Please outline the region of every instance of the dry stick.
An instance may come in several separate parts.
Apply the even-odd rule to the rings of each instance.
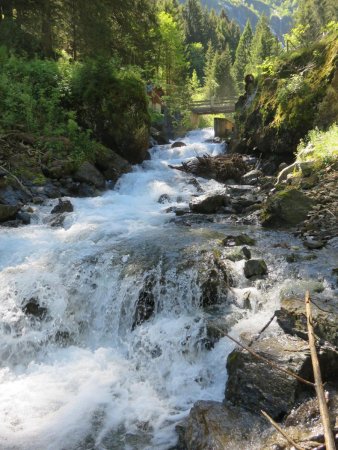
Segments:
[[[256,358],[268,364],[272,367],[286,374],[295,378],[299,381],[305,384],[315,387],[315,384],[303,378],[292,372],[277,365],[271,361],[260,355],[255,352],[246,346],[242,344],[234,338],[228,334],[224,335],[251,354]],[[223,330],[218,329],[221,331]]]
[[[320,414],[324,430],[325,442],[326,446],[326,450],[335,450],[336,448],[333,434],[331,429],[329,413],[325,397],[325,394],[323,386],[319,363],[315,345],[315,337],[313,327],[313,322],[310,298],[309,290],[306,293],[305,300],[307,321],[309,344],[311,353],[311,357],[314,375],[316,392],[319,404]]]
[[[265,412],[261,410],[261,414],[265,417],[278,432],[283,435],[284,438],[298,450],[305,450],[304,447],[299,446],[298,444],[294,442],[278,424]]]
[[[249,348],[255,342],[256,342],[263,332],[267,329],[274,319],[276,314],[275,312],[273,315],[265,325],[254,338],[254,339],[251,340],[248,346]]]

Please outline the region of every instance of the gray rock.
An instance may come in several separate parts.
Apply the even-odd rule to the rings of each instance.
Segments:
[[[247,260],[251,259],[251,254],[250,250],[246,247],[241,247],[243,248],[238,248],[236,249],[231,253],[227,255],[227,259],[228,259],[234,262],[239,261],[244,259],[248,259]]]
[[[47,312],[47,308],[41,306],[36,298],[31,298],[22,308],[23,312],[27,315],[36,317],[37,318],[42,319],[46,316]]]
[[[235,236],[233,235],[228,235],[222,242],[224,246],[230,246],[251,245],[255,245],[256,241],[245,233],[240,234]]]
[[[123,174],[131,172],[132,168],[129,162],[113,151],[107,148],[102,148],[104,149],[96,154],[95,163],[96,166],[104,176],[105,179],[110,181],[114,184],[118,179]]]
[[[235,407],[212,401],[198,401],[191,410],[189,416],[186,421],[181,424],[176,428],[179,435],[179,443],[178,448],[183,450],[211,450],[240,449],[249,448],[250,444],[250,432],[259,428],[263,425],[262,420],[245,411]],[[245,434],[242,430],[246,430]]]
[[[235,349],[229,356],[227,361],[228,379],[226,390],[226,399],[235,404],[257,413],[263,409],[274,418],[281,417],[291,410],[298,398],[302,385],[293,377],[284,374],[242,349]],[[274,336],[270,335],[253,343],[251,347],[254,352],[270,360],[282,368],[289,370],[307,379],[311,379],[311,364],[308,343],[299,338],[286,335]]]
[[[187,145],[183,142],[178,141],[174,142],[171,146],[171,148],[175,148],[184,147]]]
[[[21,211],[17,214],[16,218],[21,221],[22,221],[23,224],[26,225],[30,224],[31,220],[31,216],[28,212],[22,211]]]
[[[82,182],[91,184],[97,188],[102,190],[105,186],[105,179],[101,173],[90,163],[86,161],[86,162],[82,163],[82,164],[73,176],[74,180]]]
[[[57,205],[52,209],[51,214],[56,214],[68,212],[73,212],[74,209],[72,203],[71,204],[70,200],[65,200],[59,199],[59,201]]]
[[[192,212],[200,214],[211,214],[216,213],[221,211],[223,207],[227,206],[229,203],[229,197],[225,194],[219,193],[221,194],[208,195],[204,195],[197,197],[190,202],[189,206]]]
[[[244,273],[246,278],[250,278],[256,276],[263,276],[267,274],[268,270],[266,264],[264,260],[258,260],[252,259],[248,261],[246,261],[244,268]]]
[[[261,216],[262,224],[264,226],[272,226],[276,225],[279,226],[283,225],[290,226],[294,226],[305,220],[309,212],[314,204],[313,200],[308,197],[297,189],[292,188],[277,193],[268,199],[264,205]]]
[[[313,299],[314,303],[312,306],[312,312],[314,320],[314,331],[317,336],[335,346],[338,347],[338,307],[336,301],[328,299],[329,300],[324,301],[318,298]],[[299,298],[291,297],[282,300],[280,310],[276,311],[276,314],[278,323],[284,331],[290,334],[299,336],[307,340],[307,323],[305,309],[304,299],[300,297]]]
[[[257,184],[258,181],[261,176],[263,175],[261,171],[256,169],[254,169],[244,175],[243,174],[242,180],[243,184],[249,185],[253,185]]]
[[[139,293],[133,320],[132,329],[133,330],[139,325],[151,318],[154,312],[155,306],[155,296],[153,291],[155,284],[155,279],[153,275],[149,275],[145,278],[143,287]]]
[[[15,218],[16,215],[19,210],[19,207],[17,206],[0,204],[0,223],[3,222],[5,222]]]
[[[303,243],[305,247],[306,247],[309,249],[320,249],[324,247],[325,243],[326,242],[322,242],[324,241],[308,238],[303,242]]]

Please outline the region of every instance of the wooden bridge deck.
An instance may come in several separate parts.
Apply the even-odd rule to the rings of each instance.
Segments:
[[[223,98],[223,99],[196,101],[191,103],[191,113],[199,115],[204,115],[224,113],[230,113],[235,112],[235,104],[238,98]]]

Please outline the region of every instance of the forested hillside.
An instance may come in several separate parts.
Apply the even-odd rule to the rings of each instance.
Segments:
[[[280,1],[272,0],[202,0],[202,4],[211,9],[212,8],[218,11],[224,8],[229,18],[236,21],[240,26],[243,29],[248,19],[254,29],[260,17],[264,13],[268,18],[272,30],[282,42],[284,33],[288,33],[292,26],[294,18],[294,14],[298,5],[298,0],[284,0]]]

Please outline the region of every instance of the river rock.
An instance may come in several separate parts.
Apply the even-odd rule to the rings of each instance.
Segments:
[[[293,377],[284,374],[242,349],[235,349],[229,356],[227,362],[228,380],[226,388],[226,399],[235,404],[257,413],[263,409],[274,418],[278,418],[289,412],[294,405],[303,386]],[[311,364],[308,343],[297,337],[285,335],[269,335],[254,342],[250,348],[255,352],[283,368],[289,370],[309,380],[311,376]]]
[[[65,200],[59,199],[59,201],[57,205],[52,209],[51,214],[56,214],[68,212],[73,212],[74,208],[70,200]]]
[[[244,175],[243,175],[241,180],[243,184],[248,185],[253,185],[257,184],[258,181],[261,176],[263,175],[261,171],[256,169],[255,169],[248,172]]]
[[[267,274],[268,272],[267,266],[264,260],[260,259],[261,260],[251,259],[247,261],[246,262],[244,268],[244,273],[246,278],[250,278],[256,276],[263,276]]]
[[[0,223],[8,221],[15,218],[16,215],[19,210],[19,207],[17,206],[0,204]]]
[[[318,298],[312,300],[316,303],[312,305],[312,312],[314,320],[314,330],[316,335],[320,338],[338,347],[338,307],[336,301],[328,299],[326,301]],[[278,323],[285,332],[290,334],[299,336],[306,339],[307,337],[307,321],[305,311],[305,304],[303,298],[298,298],[293,297],[282,299],[280,309],[276,313]]]
[[[260,418],[238,408],[213,401],[198,401],[191,410],[188,419],[176,428],[179,435],[179,442],[178,449],[191,450],[216,450],[248,448],[250,445],[250,431],[263,425]],[[246,430],[245,434],[242,430]]]
[[[135,309],[132,327],[132,331],[136,328],[136,326],[140,325],[151,318],[154,312],[155,306],[155,297],[153,291],[154,286],[155,282],[154,276],[150,275],[145,278],[143,287],[139,293],[138,298]]]
[[[224,238],[222,242],[224,246],[230,246],[251,245],[255,245],[256,241],[252,238],[246,234],[242,233],[243,234],[235,235],[229,235]]]
[[[38,299],[34,298],[32,298],[28,300],[28,301],[22,308],[23,312],[27,315],[36,317],[37,318],[42,319],[46,316],[47,312],[47,308],[41,306],[39,303]]]
[[[187,145],[183,142],[178,141],[174,142],[171,146],[171,148],[177,148],[184,147]]]
[[[200,214],[213,214],[222,211],[223,207],[227,206],[229,203],[229,198],[226,194],[220,193],[218,194],[208,195],[202,195],[194,199],[190,202],[189,206],[192,212]]]
[[[234,262],[239,261],[245,259],[249,260],[250,258],[251,260],[251,254],[250,250],[246,247],[241,247],[243,248],[237,248],[231,253],[227,255],[227,259],[228,259]]]
[[[74,180],[91,184],[99,189],[103,189],[105,186],[105,179],[101,173],[89,162],[85,161],[78,169],[73,176]]]
[[[123,158],[115,152],[107,148],[103,147],[101,151],[96,153],[95,161],[95,165],[102,173],[105,179],[115,184],[119,177],[124,174],[131,172],[132,168],[128,161]]]
[[[312,250],[319,249],[323,248],[325,244],[326,243],[321,240],[317,240],[312,238],[306,238],[303,242],[304,246]]]
[[[309,212],[314,204],[313,200],[297,189],[291,188],[277,193],[268,199],[263,206],[261,217],[263,227],[264,226],[273,226],[277,225],[294,226],[305,220]]]

